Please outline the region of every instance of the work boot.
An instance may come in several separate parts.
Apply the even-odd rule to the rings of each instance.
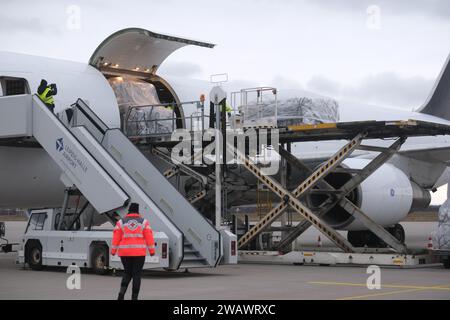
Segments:
[[[132,293],[132,300],[138,300],[138,293]]]
[[[125,287],[121,287],[120,292],[119,292],[117,300],[124,300],[124,298],[127,288]]]

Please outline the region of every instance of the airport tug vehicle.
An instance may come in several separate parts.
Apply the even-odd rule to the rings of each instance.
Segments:
[[[62,215],[63,209],[38,209],[30,211],[30,216],[23,239],[25,244],[24,249],[19,252],[19,263],[26,263],[34,270],[41,270],[46,266],[66,266],[74,265],[86,268],[92,268],[96,274],[105,274],[110,269],[121,269],[122,265],[119,256],[110,256],[112,228],[96,229],[84,224],[84,220],[89,222],[89,219],[80,219],[80,213],[76,211],[67,211]],[[156,255],[152,257],[147,255],[143,269],[162,268],[169,268],[168,252],[169,244],[168,237],[162,232],[155,232]]]
[[[14,250],[15,246],[20,245],[17,243],[11,243],[5,238],[6,234],[6,223],[1,221],[0,222],[0,242],[1,240],[0,247],[0,252],[6,253],[15,252],[17,252]]]

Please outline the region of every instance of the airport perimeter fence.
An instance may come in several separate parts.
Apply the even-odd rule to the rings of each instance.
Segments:
[[[12,221],[17,220],[21,221],[23,220],[27,220],[27,215],[25,210],[19,209],[0,209],[0,221]]]

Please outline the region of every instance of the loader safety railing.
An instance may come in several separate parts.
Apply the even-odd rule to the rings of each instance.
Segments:
[[[123,116],[123,130],[126,135],[130,137],[142,137],[159,135],[172,133],[178,128],[177,124],[181,121],[185,122],[185,129],[192,131],[202,131],[209,125],[209,115],[205,115],[203,102],[199,101],[188,101],[190,102],[157,104],[137,106],[130,106],[127,111]],[[186,112],[191,112],[190,115],[182,118],[176,115],[175,108],[182,109]]]

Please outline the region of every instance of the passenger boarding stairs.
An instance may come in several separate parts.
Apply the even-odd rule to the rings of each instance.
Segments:
[[[0,97],[0,139],[21,139],[33,136],[61,169],[61,180],[67,188],[75,186],[99,213],[116,212],[122,216],[126,213],[129,203],[136,202],[140,204],[141,214],[149,220],[154,230],[163,232],[169,237],[169,269],[200,267],[217,267],[223,252],[222,234],[195,209],[151,163],[119,129],[111,129],[80,99],[72,107],[73,114],[69,116],[64,110],[59,117],[55,115],[34,95]]]

